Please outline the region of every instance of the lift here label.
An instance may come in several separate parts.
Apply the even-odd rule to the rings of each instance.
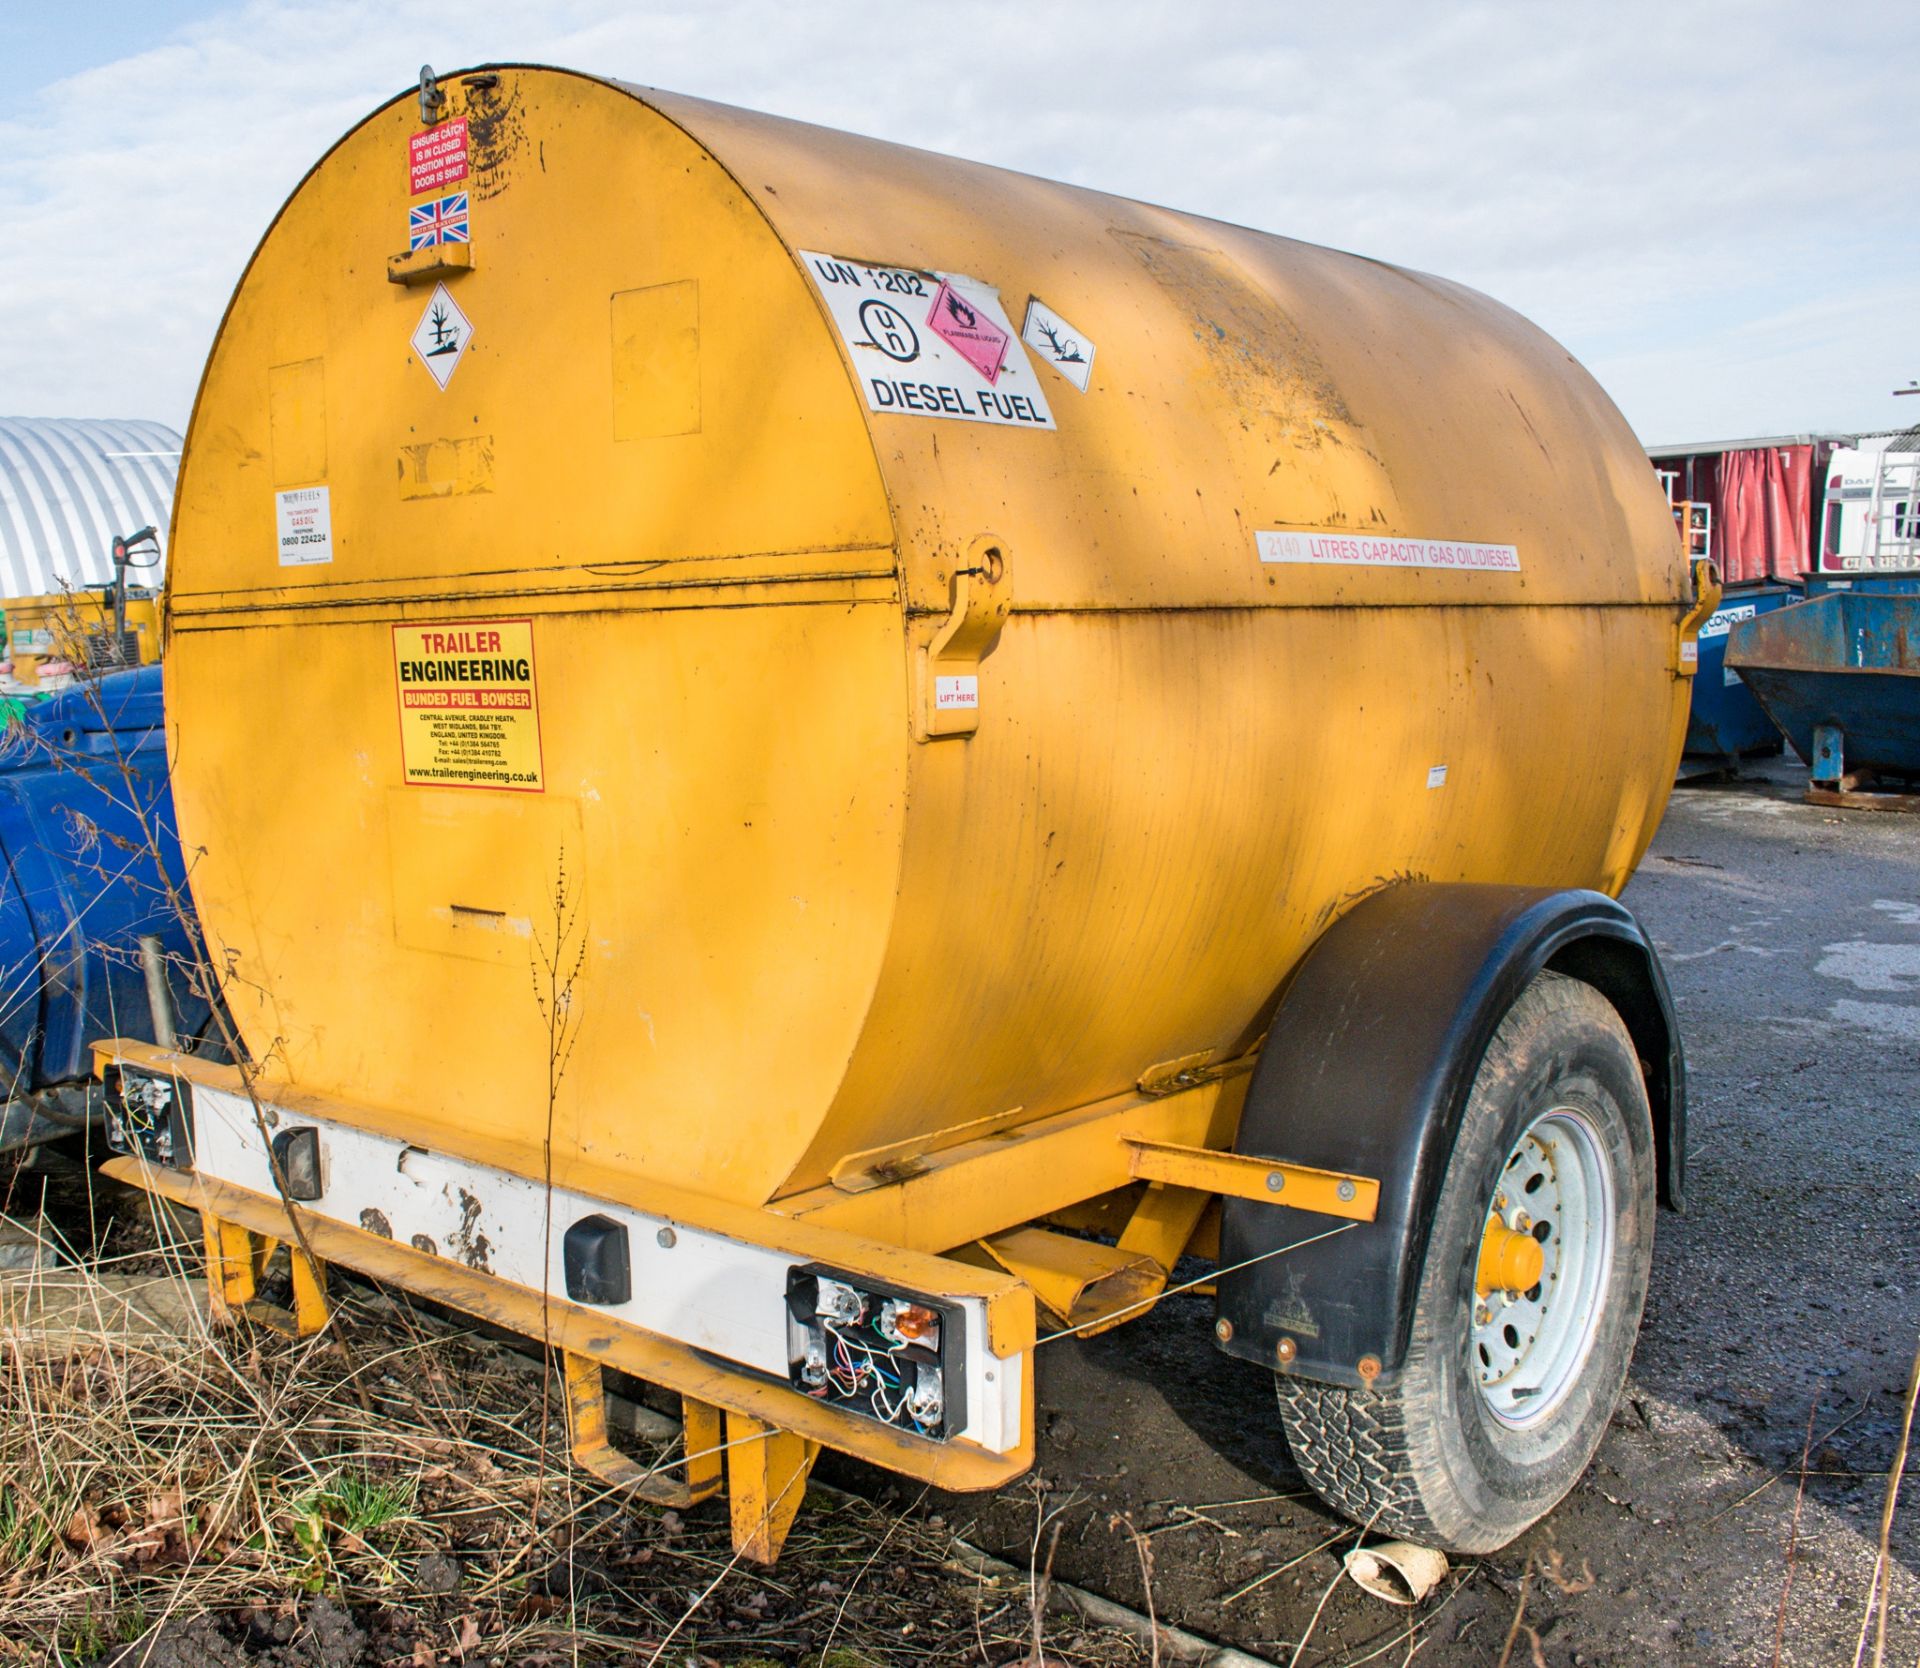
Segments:
[[[392,627],[404,779],[410,785],[480,787],[539,792],[544,786],[531,620],[489,620]]]
[[[870,411],[1051,430],[1056,427],[1038,379],[992,287],[962,275],[879,266],[801,250],[800,258],[821,293],[857,370]]]
[[[1320,531],[1260,531],[1254,535],[1261,563],[1520,572],[1520,562],[1516,546]]]

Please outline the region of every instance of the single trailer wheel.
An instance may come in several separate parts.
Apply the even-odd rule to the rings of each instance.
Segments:
[[[1571,1488],[1592,1458],[1626,1379],[1649,1278],[1655,1206],[1655,1151],[1647,1094],[1635,1048],[1615,1008],[1590,985],[1545,972],[1530,984],[1503,1019],[1479,1066],[1437,1203],[1402,1371],[1390,1387],[1355,1390],[1276,1375],[1282,1423],[1296,1462],[1315,1491],[1356,1522],[1459,1554],[1483,1554],[1503,1546],[1549,1511]]]

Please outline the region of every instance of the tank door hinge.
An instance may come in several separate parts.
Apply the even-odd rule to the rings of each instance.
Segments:
[[[980,664],[997,643],[1011,606],[1011,590],[1002,542],[989,536],[975,538],[952,578],[952,610],[915,661],[915,735],[918,740],[973,733],[978,727],[980,707]]]

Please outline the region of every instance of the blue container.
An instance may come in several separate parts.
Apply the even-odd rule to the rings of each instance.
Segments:
[[[142,937],[155,936],[164,952],[178,1035],[185,1040],[205,1030],[211,1013],[186,973],[195,954],[194,934],[167,897],[160,865],[185,902],[185,871],[174,826],[158,665],[110,676],[54,695],[7,730],[0,749],[0,1057],[9,1090],[0,1122],[0,1149],[64,1132],[88,1116],[89,1043],[113,1035],[152,1040],[154,1028],[141,952]]]
[[[1684,751],[1687,755],[1729,765],[1746,755],[1780,751],[1783,735],[1735,671],[1725,665],[1725,655],[1731,628],[1796,601],[1799,593],[1783,585],[1760,585],[1728,590],[1719,609],[1701,627],[1698,642],[1698,657]]]
[[[1822,783],[1862,769],[1905,776],[1920,775],[1920,593],[1852,588],[1827,594],[1735,625],[1725,654]]]
[[[1828,575],[1808,574],[1806,581],[1806,593],[1809,598],[1836,593],[1856,592],[1864,594],[1920,594],[1920,573],[1903,574],[1849,575]]]

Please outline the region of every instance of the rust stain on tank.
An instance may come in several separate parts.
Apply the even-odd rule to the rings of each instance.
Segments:
[[[438,1255],[438,1248],[432,1237],[423,1233],[416,1233],[411,1236],[410,1243],[417,1250],[429,1255]]]
[[[486,1235],[478,1229],[483,1207],[479,1199],[468,1189],[462,1188],[459,1193],[461,1224],[447,1237],[451,1253],[468,1267],[478,1272],[491,1273],[490,1262],[491,1245]]]
[[[466,116],[470,167],[469,188],[474,196],[483,200],[500,196],[510,184],[511,165],[526,145],[526,128],[520,109],[519,91],[510,85],[493,84],[470,87]]]
[[[369,1207],[359,1212],[359,1224],[363,1230],[389,1240],[394,1237],[390,1222],[384,1213],[376,1209]]]

